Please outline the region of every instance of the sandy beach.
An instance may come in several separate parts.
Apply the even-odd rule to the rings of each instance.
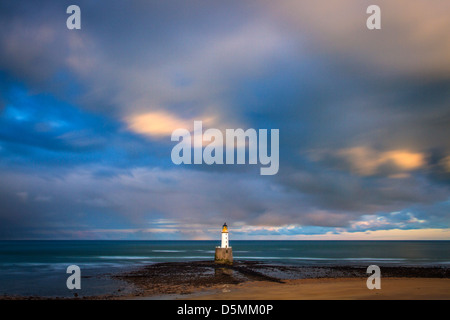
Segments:
[[[334,278],[332,279],[308,279],[286,280],[282,283],[278,283],[262,281],[260,282],[256,281],[235,285],[224,285],[220,288],[199,294],[195,294],[181,299],[213,300],[450,300],[450,279],[422,278],[388,278],[382,279],[382,287],[378,290],[374,289],[370,291],[366,286],[366,278]]]

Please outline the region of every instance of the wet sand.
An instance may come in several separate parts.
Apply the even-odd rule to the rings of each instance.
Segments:
[[[223,285],[223,287],[190,297],[186,297],[183,299],[210,300],[450,300],[450,279],[424,278],[382,278],[381,283],[381,289],[377,289],[369,290],[366,285],[366,278],[327,278],[325,279],[310,279],[286,280],[282,284],[270,282],[252,282],[236,285]]]

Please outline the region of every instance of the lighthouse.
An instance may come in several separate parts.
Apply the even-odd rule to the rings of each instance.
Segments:
[[[228,227],[226,223],[222,226],[221,239],[221,247],[217,246],[215,249],[215,261],[216,263],[225,264],[232,264],[233,262],[233,258],[232,249],[229,245],[229,236]]]
[[[229,242],[228,231],[228,227],[226,223],[225,222],[222,228],[222,233],[221,248],[229,248]]]

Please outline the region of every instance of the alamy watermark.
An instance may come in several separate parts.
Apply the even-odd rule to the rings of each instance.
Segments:
[[[270,143],[267,129],[261,129],[257,130],[251,128],[244,131],[243,129],[225,129],[225,136],[220,129],[210,128],[203,132],[203,126],[202,121],[194,121],[193,138],[189,130],[181,128],[174,130],[171,137],[171,141],[179,141],[172,149],[171,156],[172,162],[177,165],[182,164],[205,164],[209,165],[216,164],[257,164],[261,164],[260,175],[275,175],[279,169],[279,129],[270,129]]]
[[[366,13],[368,14],[372,14],[367,18],[366,23],[366,25],[369,30],[380,30],[381,28],[381,9],[379,6],[375,5],[371,5],[367,8]]]
[[[75,5],[70,5],[69,7],[68,5],[66,12],[68,14],[72,14],[67,18],[66,22],[66,25],[69,30],[77,29],[81,29],[81,10],[79,6]]]
[[[381,271],[378,265],[370,265],[367,269],[367,273],[372,275],[368,277],[367,281],[366,282],[367,288],[371,290],[374,289],[381,289]]]
[[[66,273],[71,274],[66,281],[66,285],[69,290],[77,289],[81,289],[81,271],[79,266],[75,265],[71,265],[67,267]]]

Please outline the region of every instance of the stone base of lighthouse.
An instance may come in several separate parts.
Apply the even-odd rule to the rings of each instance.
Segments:
[[[216,247],[215,250],[215,263],[222,264],[233,264],[233,257],[232,248],[224,248]]]

